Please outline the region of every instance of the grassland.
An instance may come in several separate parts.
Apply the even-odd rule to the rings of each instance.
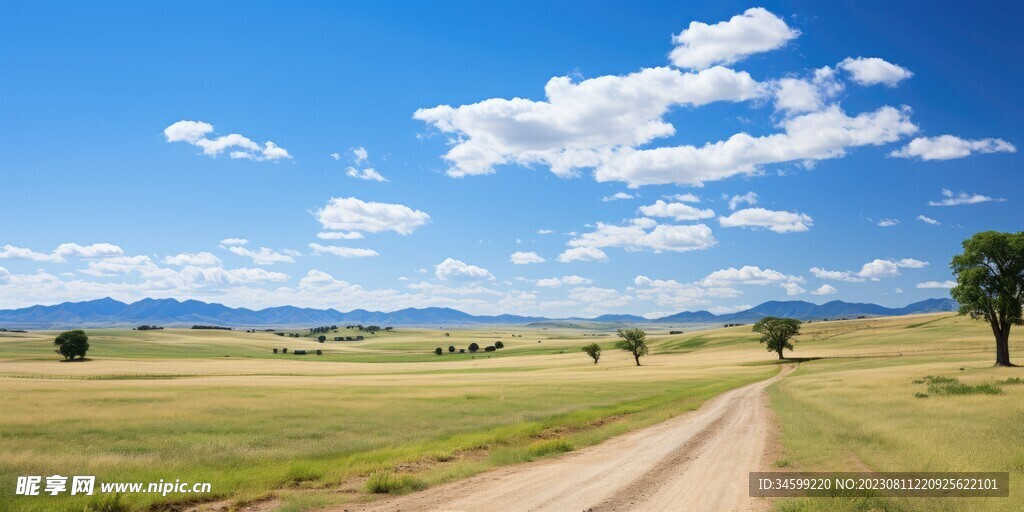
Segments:
[[[747,326],[675,335],[653,330],[650,354],[637,369],[628,354],[611,349],[612,337],[582,330],[505,327],[446,331],[402,329],[357,342],[327,342],[257,333],[178,330],[153,331],[91,330],[90,361],[63,363],[52,351],[52,332],[0,336],[0,482],[0,507],[16,510],[81,510],[91,502],[75,497],[13,497],[13,483],[18,475],[95,474],[102,481],[154,481],[162,478],[212,482],[215,496],[228,506],[272,496],[279,510],[302,510],[342,502],[372,499],[372,491],[403,492],[472,474],[494,466],[558,454],[694,409],[714,394],[776,373],[775,355],[764,351]],[[1021,375],[1021,371],[992,369],[991,335],[982,324],[948,314],[807,324],[792,355],[810,359],[770,391],[783,429],[778,467],[811,470],[970,470],[1011,471],[1011,481],[1019,481],[1024,468],[1021,421],[1024,417],[1024,385],[996,384]],[[781,500],[779,510],[1024,510],[1019,493],[1008,500]],[[992,384],[999,394],[935,394],[923,378],[952,377],[965,386]],[[124,495],[125,509],[184,503],[187,497]],[[433,355],[434,347],[488,345],[500,339],[507,348],[491,353]],[[606,349],[597,367],[578,348],[593,341]],[[273,355],[274,348],[324,350],[324,356]],[[1019,342],[1010,353],[1024,354]]]

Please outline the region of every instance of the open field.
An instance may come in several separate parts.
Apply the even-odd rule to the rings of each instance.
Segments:
[[[12,497],[17,475],[96,475],[100,481],[155,481],[164,479],[211,483],[219,506],[261,500],[265,509],[300,510],[375,499],[370,489],[407,492],[507,465],[560,454],[693,410],[715,395],[777,374],[776,358],[758,345],[749,325],[680,335],[651,334],[651,353],[637,369],[628,354],[610,349],[614,338],[585,331],[509,327],[446,331],[403,329],[358,342],[318,342],[263,333],[178,330],[153,331],[91,330],[90,361],[63,363],[52,351],[52,332],[0,336],[0,480],[0,503],[14,510],[80,510],[91,502],[77,497]],[[833,358],[806,362],[771,388],[772,404],[783,426],[778,467],[803,469],[970,470],[1012,471],[1011,481],[1019,480],[1024,467],[1019,424],[1024,415],[1024,385],[1003,385],[999,395],[936,395],[914,398],[929,386],[912,382],[928,376],[954,376],[967,384],[994,382],[1019,374],[1019,370],[992,370],[991,335],[982,323],[947,314],[807,324],[792,356]],[[1005,510],[1006,500],[779,501],[782,510],[870,509],[911,510]],[[188,504],[188,497],[137,494],[122,496],[124,509],[137,509],[160,503]],[[507,347],[494,353],[433,355],[434,347],[486,345],[500,339]],[[596,341],[606,349],[597,367],[578,347]],[[324,350],[325,356],[273,355],[272,347]],[[1022,508],[1017,493],[1010,503]]]

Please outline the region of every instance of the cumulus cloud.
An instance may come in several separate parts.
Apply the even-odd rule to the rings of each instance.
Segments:
[[[752,191],[742,195],[735,195],[729,198],[728,204],[729,210],[736,210],[738,206],[744,203],[753,206],[757,204],[758,200],[758,195]]]
[[[354,167],[346,167],[346,175],[350,177],[356,178],[369,181],[386,182],[388,180],[378,172],[374,168],[370,167],[358,169]]]
[[[883,227],[892,227],[897,225],[901,222],[897,219],[883,218],[877,224],[878,226]]]
[[[855,58],[847,58],[839,64],[839,68],[848,72],[854,81],[861,85],[870,85],[883,84],[890,87],[895,87],[900,81],[912,77],[913,73],[902,67],[879,58],[872,57],[870,58],[859,57]]]
[[[788,275],[773,269],[762,269],[757,266],[747,265],[740,268],[731,267],[715,271],[707,275],[700,283],[702,287],[732,289],[730,288],[737,285],[775,285],[785,289],[788,296],[797,295],[807,291],[799,285],[805,282],[805,278],[794,275]]]
[[[268,160],[292,159],[288,151],[267,140],[262,146],[248,138],[236,133],[229,134],[211,139],[206,136],[214,131],[214,127],[207,122],[182,120],[175,123],[165,128],[164,133],[167,143],[184,142],[202,149],[204,155],[215,157],[227,150],[231,159]]]
[[[360,146],[356,148],[351,149],[352,157],[354,163],[358,164],[367,162],[369,157],[368,152],[365,148]]]
[[[958,284],[954,281],[950,280],[940,282],[938,281],[928,281],[919,283],[915,286],[919,289],[949,289],[954,287]]]
[[[235,246],[246,245],[250,242],[246,239],[240,238],[225,238],[220,241],[220,245],[227,246]]]
[[[227,249],[231,252],[237,255],[250,258],[254,264],[263,266],[278,263],[294,263],[295,261],[292,255],[283,252],[278,252],[266,247],[261,247],[257,250],[252,250],[242,246],[228,246]]]
[[[163,260],[165,264],[177,266],[216,266],[221,264],[221,259],[209,252],[199,252],[197,253],[181,253],[177,255],[168,255]]]
[[[789,41],[799,36],[800,32],[791,28],[779,17],[763,8],[749,8],[742,14],[734,16],[728,20],[711,25],[696,21],[691,22],[688,28],[673,37],[673,43],[677,45],[670,53],[669,58],[675,66],[683,68],[704,69],[716,64],[730,64],[743,59],[750,55],[779,49]]]
[[[1006,199],[992,197],[979,194],[969,194],[962,191],[958,194],[954,194],[951,190],[943,189],[941,192],[943,197],[940,201],[928,201],[928,206],[950,206],[969,205],[995,201],[1000,203]]]
[[[352,197],[346,198],[331,198],[326,206],[316,211],[315,215],[325,230],[336,231],[377,233],[390,230],[402,235],[408,235],[429,221],[430,217],[427,213],[399,204],[368,202]]]
[[[982,154],[988,154],[1001,152],[1006,153],[1016,153],[1016,146],[1002,139],[996,138],[974,139],[975,140],[965,139],[951,135],[943,135],[935,137],[921,137],[913,139],[903,147],[891,152],[889,156],[904,158],[919,158],[923,160],[945,160],[961,158],[977,153]]]
[[[364,234],[358,232],[332,231],[330,232],[318,232],[316,237],[325,240],[349,240],[364,239]]]
[[[653,204],[639,207],[639,212],[648,217],[666,217],[673,218],[678,221],[686,221],[710,218],[715,216],[714,210],[708,209],[699,209],[685,203],[680,202],[674,203],[668,203],[662,200],[658,200]]]
[[[783,78],[773,82],[774,107],[777,112],[783,112],[788,115],[792,115],[822,110],[828,102],[844,89],[842,83],[837,80],[835,70],[827,66],[815,70],[809,78]]]
[[[591,279],[586,278],[576,275],[565,275],[561,277],[544,278],[536,280],[534,284],[539,287],[558,287],[565,285],[575,286],[594,283]]]
[[[669,199],[673,199],[676,201],[683,202],[700,203],[701,199],[697,196],[691,193],[687,193],[683,194],[676,194],[669,196],[664,196]]]
[[[0,285],[6,284],[10,281],[11,277],[11,273],[4,267],[0,267]]]
[[[942,223],[941,222],[935,219],[928,217],[924,215],[918,215],[915,219],[924,222],[931,225],[939,225]]]
[[[596,181],[622,181],[632,186],[664,184],[696,185],[740,175],[755,174],[762,165],[779,163],[812,161],[843,157],[850,148],[889,143],[916,132],[917,128],[909,119],[909,109],[901,110],[887,106],[851,117],[834,104],[820,111],[783,119],[780,125],[782,132],[756,137],[743,133],[735,134],[726,140],[706,144],[699,147],[691,145],[645,149],[626,147],[608,153],[595,170]]]
[[[100,243],[83,246],[76,243],[62,243],[50,253],[40,253],[27,248],[23,248],[10,245],[6,245],[0,248],[0,259],[26,259],[40,262],[63,263],[70,257],[87,258],[103,258],[123,255],[123,251],[120,247],[107,243]]]
[[[558,256],[558,261],[565,263],[577,261],[592,262],[606,262],[609,258],[606,253],[601,250],[594,247],[575,247],[565,251]]]
[[[835,294],[839,291],[836,288],[828,284],[824,284],[820,287],[810,292],[811,294],[816,295],[830,295]]]
[[[862,282],[868,279],[875,281],[885,278],[900,276],[900,268],[919,269],[929,265],[928,262],[911,258],[904,258],[899,260],[891,259],[875,259],[862,265],[861,269],[857,272],[849,271],[835,271],[827,270],[817,267],[811,268],[811,273],[821,279],[851,282]]]
[[[375,250],[362,248],[358,248],[335,246],[326,246],[316,243],[310,243],[308,246],[313,250],[315,255],[328,254],[348,258],[374,257],[379,255]]]
[[[544,235],[553,234],[554,232],[553,230],[547,229],[540,229],[535,232],[539,235]]]
[[[483,268],[465,263],[465,262],[451,258],[447,258],[442,262],[435,266],[435,276],[441,280],[458,280],[469,281],[494,280],[495,278],[489,271]]]
[[[593,287],[578,287],[570,290],[569,295],[570,299],[584,303],[595,304],[599,304],[603,307],[620,307],[629,303],[634,299],[630,296],[624,295],[616,289]]]
[[[720,217],[719,221],[722,227],[744,227],[765,228],[777,233],[803,232],[808,231],[813,224],[813,219],[808,215],[797,212],[775,211],[759,208],[750,208],[736,211],[728,216]]]
[[[688,225],[676,225],[660,224],[651,218],[635,218],[622,225],[617,225],[598,222],[594,230],[583,234],[569,241],[568,246],[575,248],[598,249],[610,247],[621,247],[628,251],[641,251],[645,250],[681,252],[708,249],[717,243],[710,228],[704,224]],[[596,256],[598,261],[603,261],[608,256],[602,252],[598,255],[592,251],[591,255]]]
[[[623,192],[618,192],[608,196],[603,196],[602,201],[606,202],[618,200],[632,199],[634,196],[630,194]]]
[[[492,173],[495,165],[514,163],[526,166],[537,163],[546,164],[557,176],[571,176],[579,169],[597,166],[603,154],[619,146],[638,146],[675,133],[675,127],[662,119],[672,106],[698,106],[717,101],[742,101],[760,96],[763,88],[746,73],[718,67],[695,73],[685,73],[666,67],[645,69],[623,76],[603,76],[574,83],[570,77],[554,77],[545,85],[546,102],[519,98],[509,100],[496,98],[457,107],[446,105],[416,110],[414,118],[452,135],[453,148],[443,157],[451,163],[448,176],[459,177]]]
[[[546,260],[535,252],[526,252],[516,251],[510,257],[511,264],[522,265],[545,262]]]

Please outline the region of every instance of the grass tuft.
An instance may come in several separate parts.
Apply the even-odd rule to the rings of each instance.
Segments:
[[[409,475],[396,475],[387,471],[378,471],[371,474],[365,485],[365,491],[377,494],[401,494],[423,489],[426,485],[423,481]]]

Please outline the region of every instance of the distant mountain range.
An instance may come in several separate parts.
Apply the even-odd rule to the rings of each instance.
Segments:
[[[482,324],[524,324],[557,320],[549,318],[513,315],[477,316],[449,308],[410,308],[389,312],[376,312],[359,309],[343,312],[332,309],[318,309],[283,306],[255,310],[193,300],[180,301],[173,299],[145,299],[128,304],[109,298],[82,302],[68,302],[50,306],[38,305],[20,309],[0,310],[0,328],[51,328],[81,326],[132,326],[144,324],[167,326],[189,326],[194,324],[247,327],[264,326],[294,326],[309,327],[335,324],[452,326]],[[896,316],[910,314],[955,311],[958,305],[952,299],[929,299],[900,308],[888,308],[874,304],[833,301],[820,305],[802,301],[769,301],[750,309],[728,314],[716,315],[707,311],[685,312],[654,319],[631,315],[604,315],[593,318],[571,318],[559,320],[622,324],[654,323],[677,324],[747,323],[766,316],[790,317],[804,320],[866,316]]]

